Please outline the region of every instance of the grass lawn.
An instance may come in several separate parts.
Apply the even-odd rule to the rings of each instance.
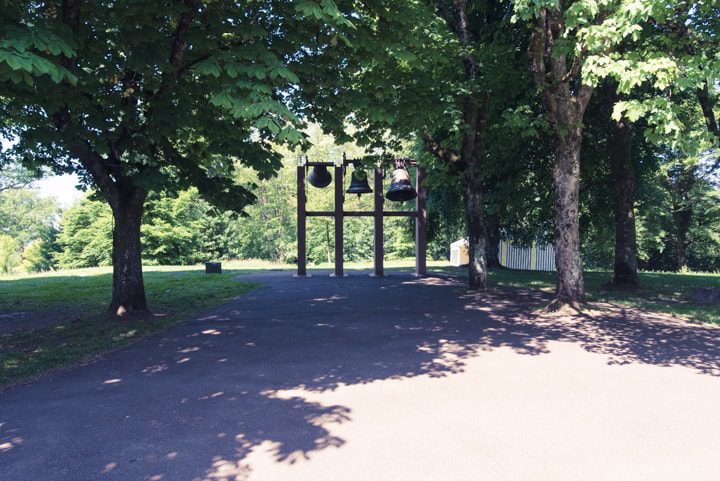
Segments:
[[[0,316],[27,315],[30,326],[34,322],[40,325],[36,328],[0,335],[0,387],[54,368],[79,362],[101,352],[114,349],[146,335],[160,331],[172,324],[190,318],[199,312],[244,294],[259,286],[255,283],[234,280],[235,276],[270,266],[262,263],[245,263],[240,266],[227,266],[222,274],[205,275],[203,266],[182,267],[146,266],[144,275],[147,297],[154,314],[144,319],[111,320],[105,315],[111,292],[111,268],[99,268],[62,271],[44,274],[7,277],[0,278]]]
[[[720,324],[720,306],[693,304],[690,300],[693,287],[720,287],[720,274],[693,273],[645,272],[640,273],[642,288],[636,291],[626,291],[608,290],[603,287],[610,279],[612,273],[608,271],[590,271],[584,273],[587,300],[612,303],[683,316],[693,321]],[[541,290],[553,293],[555,285],[555,274],[551,272],[519,271],[503,269],[490,272],[490,282],[497,285]],[[464,270],[450,267],[439,269],[449,273],[464,274]]]
[[[57,367],[74,364],[99,353],[117,348],[151,333],[158,332],[175,323],[191,318],[199,312],[244,294],[259,286],[255,283],[235,280],[238,275],[270,269],[294,270],[294,266],[252,261],[223,262],[223,275],[205,275],[203,266],[149,266],[145,268],[146,291],[153,315],[145,319],[109,320],[105,312],[111,294],[111,268],[99,268],[62,271],[36,275],[22,275],[0,278],[0,322],[12,315],[27,316],[28,329],[0,335],[0,387]],[[720,307],[697,305],[689,301],[692,288],[696,286],[720,286],[720,274],[641,273],[643,288],[636,292],[608,291],[602,287],[610,278],[610,272],[585,272],[588,300],[609,302],[684,316],[693,321],[720,324]],[[554,285],[554,273],[518,271],[504,269],[491,272],[490,279],[493,285],[536,289],[552,292]],[[466,269],[450,267],[446,262],[428,262],[428,270],[463,276]],[[413,261],[389,261],[385,267],[412,271]],[[347,263],[346,269],[371,269],[372,263]],[[326,265],[310,268],[328,270]]]

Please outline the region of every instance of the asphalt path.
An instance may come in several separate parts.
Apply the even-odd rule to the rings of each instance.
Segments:
[[[593,312],[569,316],[548,315],[539,310],[548,300],[528,291],[508,290],[481,295],[467,292],[460,280],[448,277],[415,278],[402,273],[379,279],[357,273],[347,278],[291,278],[286,272],[251,276],[267,286],[182,324],[81,366],[56,372],[0,392],[0,481],[110,480],[167,481],[480,480],[718,481],[720,474],[720,329],[606,304]]]

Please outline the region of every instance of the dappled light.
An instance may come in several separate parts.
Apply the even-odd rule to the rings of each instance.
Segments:
[[[579,371],[629,379],[663,379],[658,367],[669,368],[667,389],[680,380],[716,389],[720,370],[720,328],[691,324],[682,320],[607,303],[595,303],[587,310],[572,316],[545,312],[549,296],[541,292],[500,288],[484,293],[468,292],[459,279],[447,275],[420,279],[400,274],[382,279],[365,277],[296,279],[274,274],[247,277],[270,286],[246,298],[217,308],[158,337],[142,341],[83,369],[61,381],[53,378],[32,385],[34,390],[62,389],[69,393],[87,393],[89,381],[112,388],[116,409],[108,412],[101,401],[60,403],[65,417],[55,417],[56,408],[37,411],[42,431],[18,420],[20,390],[9,393],[4,402],[14,408],[10,423],[1,428],[16,430],[2,439],[5,457],[26,450],[57,452],[45,430],[65,433],[73,423],[89,418],[100,421],[87,435],[102,436],[102,424],[113,425],[114,434],[103,452],[94,456],[95,472],[114,479],[222,480],[285,479],[313,479],[333,461],[344,467],[349,455],[362,460],[395,452],[401,457],[422,448],[414,440],[445,436],[444,423],[457,429],[464,423],[474,426],[465,436],[497,436],[502,425],[495,427],[493,409],[508,420],[531,413],[539,424],[557,418],[554,395],[541,379],[558,370],[559,375],[577,364]],[[652,396],[659,384],[639,382],[640,387],[617,388],[603,381],[619,399],[639,388],[639,396]],[[451,414],[475,410],[461,405],[472,399],[478,404],[478,414],[465,419]],[[492,472],[485,456],[473,460],[480,472]],[[524,428],[509,421],[508,427],[522,444]],[[410,472],[433,471],[420,459]],[[122,440],[138,431],[143,435],[128,444]],[[695,404],[699,413],[708,413],[709,403]],[[602,388],[582,379],[585,391]],[[571,426],[585,426],[590,421],[584,417]],[[22,429],[23,444],[12,442]],[[153,403],[143,402],[150,389]],[[434,416],[449,420],[434,424]],[[535,412],[522,403],[534,403]],[[10,467],[20,458],[8,458]]]

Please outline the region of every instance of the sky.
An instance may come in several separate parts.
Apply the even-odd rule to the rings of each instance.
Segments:
[[[54,176],[47,177],[33,183],[33,185],[43,197],[54,197],[63,208],[69,207],[75,202],[82,197],[83,192],[75,188],[79,179],[74,173],[70,175]]]
[[[32,187],[36,188],[42,197],[54,197],[63,209],[71,206],[75,202],[84,194],[75,187],[78,183],[78,177],[74,174],[69,175],[55,176],[46,177],[37,181],[33,182]],[[0,137],[0,144],[1,152],[13,146],[13,141]]]

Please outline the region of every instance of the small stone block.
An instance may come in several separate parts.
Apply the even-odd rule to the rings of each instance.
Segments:
[[[205,270],[206,274],[217,273],[219,274],[222,273],[222,269],[221,264],[220,262],[209,262],[205,263]]]

